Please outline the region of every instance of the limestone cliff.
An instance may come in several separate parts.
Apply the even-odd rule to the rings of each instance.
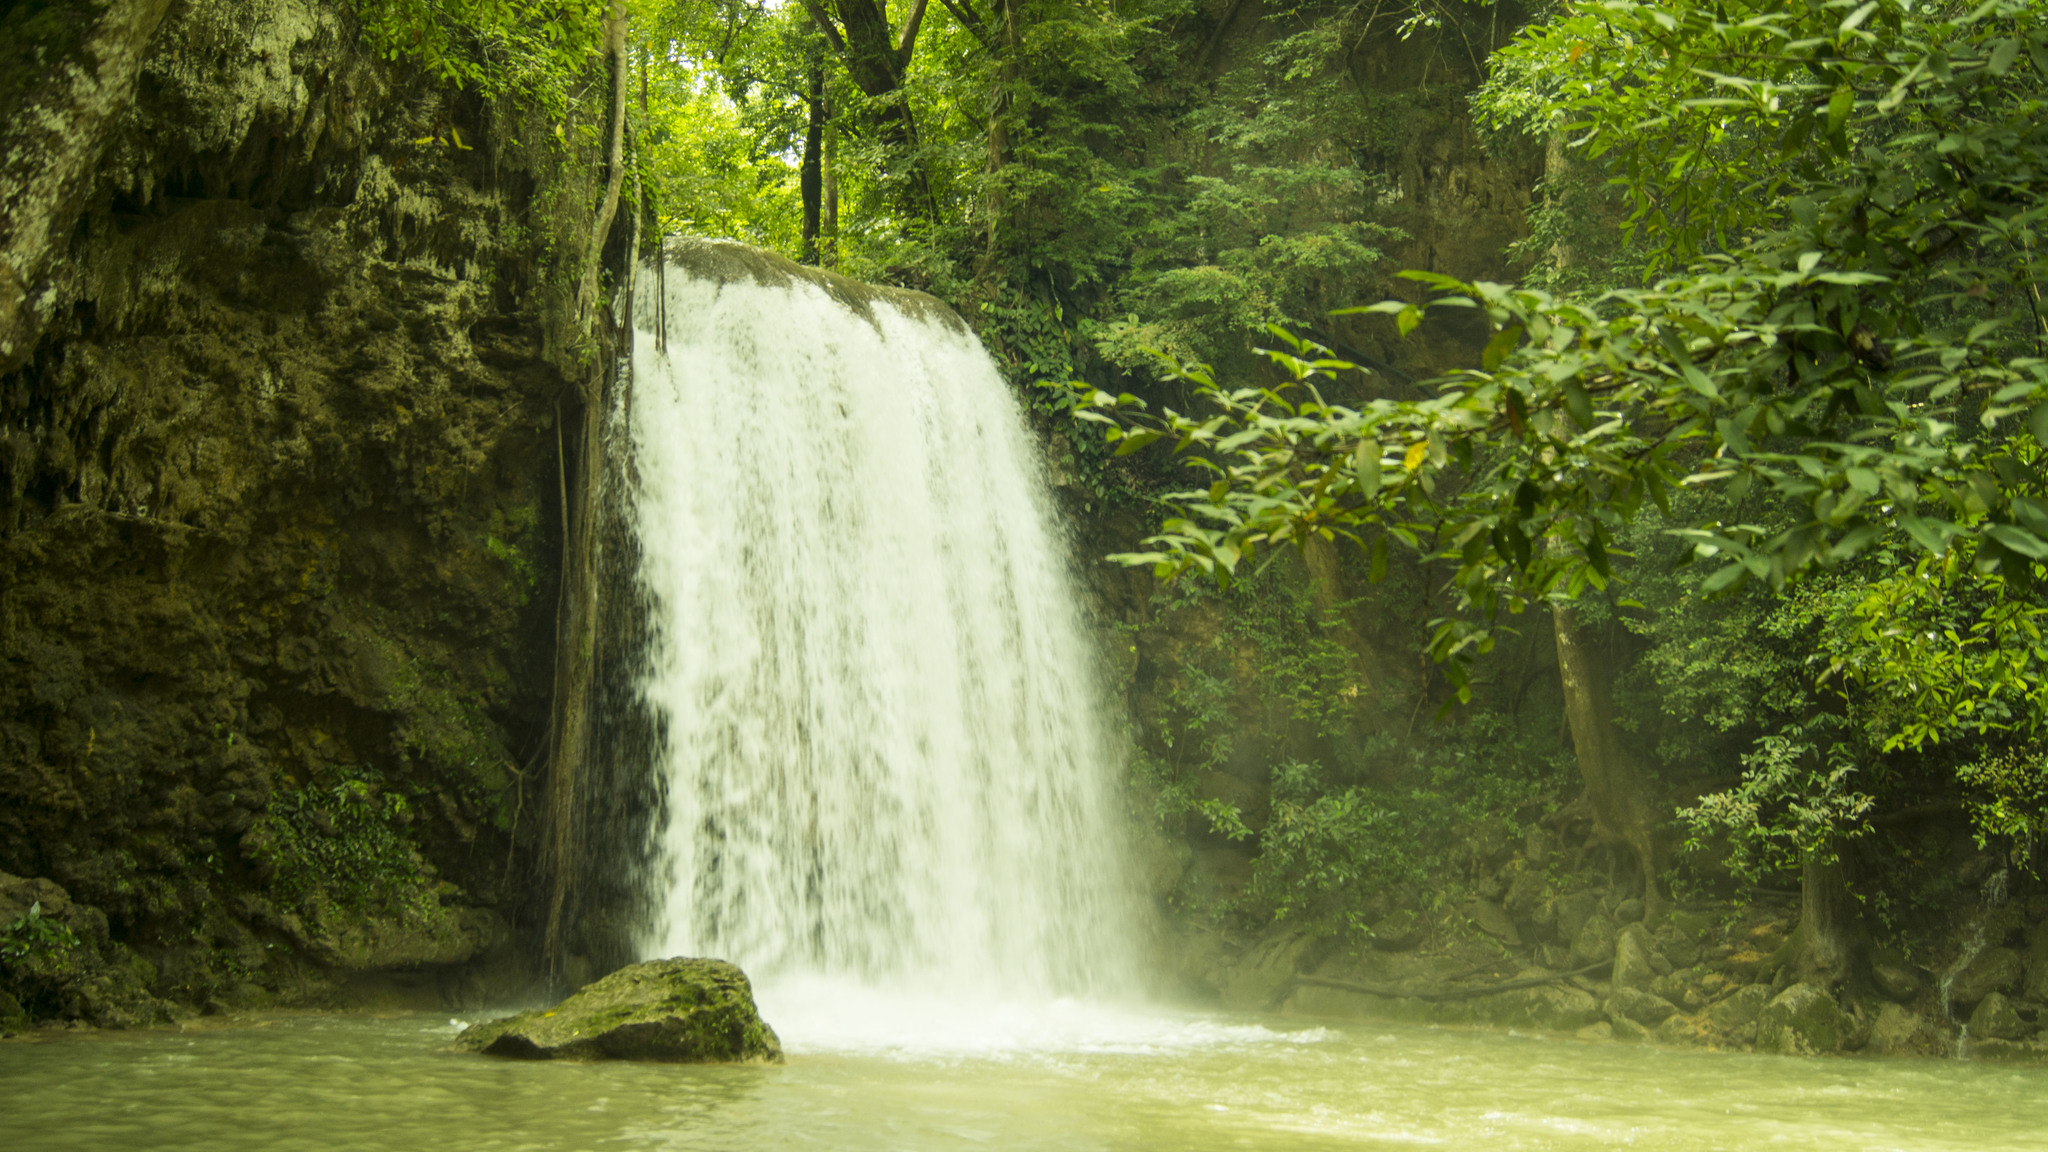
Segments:
[[[562,518],[577,478],[559,452],[586,380],[609,360],[605,331],[575,322],[572,298],[603,188],[606,99],[595,94],[563,123],[453,92],[367,50],[347,0],[193,0],[63,5],[29,1],[1,16],[0,346],[0,871],[55,882],[71,904],[104,912],[104,952],[168,1002],[234,1002],[332,997],[350,972],[454,966],[506,939],[526,884],[550,696]],[[91,1014],[16,988],[28,1014]]]

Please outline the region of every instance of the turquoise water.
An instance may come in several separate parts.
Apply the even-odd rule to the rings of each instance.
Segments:
[[[191,1030],[46,1036],[0,1044],[0,1149],[531,1150],[681,1149],[1343,1149],[1423,1146],[1497,1149],[2039,1149],[2048,1146],[2048,1070],[1955,1061],[1802,1059],[1631,1047],[1548,1037],[1403,1027],[1347,1026],[1279,1030],[1253,1022],[1170,1016],[1048,1044],[1042,1038],[955,1052],[900,1047],[794,1050],[783,1067],[715,1067],[504,1062],[449,1050],[456,1025],[443,1015],[287,1017]]]

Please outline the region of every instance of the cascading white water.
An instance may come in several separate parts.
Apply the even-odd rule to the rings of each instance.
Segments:
[[[676,250],[683,267],[640,274],[630,414],[637,488],[632,498],[654,633],[640,691],[665,730],[666,816],[657,878],[665,910],[644,951],[728,957],[754,975],[776,1026],[801,1038],[807,1021],[773,1017],[776,989],[829,987],[791,1004],[844,1004],[851,989],[958,1003],[1026,1003],[1112,991],[1129,976],[1112,753],[1066,551],[1017,403],[973,335],[936,301],[818,278],[736,246],[695,244]]]

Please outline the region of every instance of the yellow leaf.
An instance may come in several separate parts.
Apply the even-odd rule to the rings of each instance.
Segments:
[[[1428,449],[1427,441],[1419,441],[1410,445],[1406,452],[1403,463],[1405,470],[1412,473],[1420,467],[1426,457]]]

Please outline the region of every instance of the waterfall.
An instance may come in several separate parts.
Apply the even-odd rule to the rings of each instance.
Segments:
[[[1129,976],[1113,746],[1063,537],[1018,403],[973,335],[943,304],[921,294],[873,289],[737,245],[671,241],[665,270],[644,265],[637,285],[631,398],[632,508],[652,637],[638,689],[663,736],[656,756],[665,791],[652,902],[662,910],[641,951],[726,957],[752,973],[773,1019],[777,988],[830,986],[815,1002],[842,1002],[852,989],[958,1003],[1026,1003],[1115,991]],[[772,1019],[801,1040],[804,1020]]]

